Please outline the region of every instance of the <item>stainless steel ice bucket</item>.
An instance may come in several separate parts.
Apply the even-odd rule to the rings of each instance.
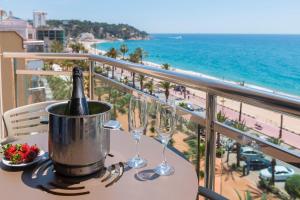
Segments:
[[[110,140],[109,129],[104,128],[105,123],[110,120],[110,115],[111,105],[103,102],[93,101],[89,101],[88,103],[90,115],[82,116],[68,116],[64,115],[65,109],[67,105],[67,102],[63,102],[50,105],[46,109],[49,114],[49,155],[53,162],[56,172],[68,176],[81,176],[93,173],[103,168],[105,159],[110,149]]]

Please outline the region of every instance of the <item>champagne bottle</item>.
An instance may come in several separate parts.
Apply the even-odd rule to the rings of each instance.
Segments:
[[[67,109],[65,112],[66,115],[70,115],[74,116],[81,115],[87,115],[89,114],[89,110],[87,101],[85,97],[83,86],[83,76],[82,72],[79,67],[74,67],[73,70],[73,87],[72,96],[68,104]]]

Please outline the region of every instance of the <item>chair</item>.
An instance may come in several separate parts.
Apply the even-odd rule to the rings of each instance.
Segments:
[[[20,107],[6,111],[3,115],[6,129],[7,130],[8,138],[11,138],[15,136],[30,134],[30,133],[48,131],[48,125],[40,122],[48,118],[48,114],[45,110],[45,109],[48,105],[58,102],[56,101],[46,101],[44,102],[36,103]]]

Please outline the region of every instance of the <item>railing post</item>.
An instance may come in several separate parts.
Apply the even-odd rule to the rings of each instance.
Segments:
[[[94,61],[90,61],[89,72],[89,96],[90,100],[93,100],[94,98],[94,77],[93,79],[94,75],[93,77],[94,70],[94,66],[95,62]]]
[[[4,138],[5,137],[5,133],[3,117],[3,90],[2,73],[2,63],[3,59],[2,50],[0,47],[0,55],[1,53],[0,58],[0,111],[1,115],[0,116],[1,116],[0,123],[0,129],[1,133],[0,136],[0,140]]]
[[[206,137],[205,146],[205,187],[213,191],[214,191],[215,173],[215,169],[216,149],[216,133],[214,130],[215,113],[216,107],[216,97],[215,95],[208,92],[206,96],[206,130],[205,139]]]
[[[198,181],[199,181],[201,177],[200,176],[201,158],[201,153],[200,146],[201,140],[200,136],[202,131],[200,124],[197,124],[197,153],[196,157],[197,155],[196,166],[196,171],[198,179]]]
[[[18,100],[17,91],[17,83],[16,68],[16,58],[11,58],[11,68],[12,72],[11,70],[13,77],[11,78],[13,78],[12,82],[13,86],[14,102],[14,106],[15,108],[19,106],[18,105],[17,98]]]

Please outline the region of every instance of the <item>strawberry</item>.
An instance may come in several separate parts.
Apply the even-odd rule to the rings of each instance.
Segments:
[[[34,151],[30,150],[28,154],[26,154],[25,161],[26,162],[30,162],[34,160],[37,156],[37,153]]]
[[[28,152],[30,150],[30,146],[26,143],[24,144],[22,144],[20,150],[24,153]]]
[[[40,151],[40,149],[36,146],[38,145],[32,145],[30,148],[31,151],[34,151],[37,155]]]

